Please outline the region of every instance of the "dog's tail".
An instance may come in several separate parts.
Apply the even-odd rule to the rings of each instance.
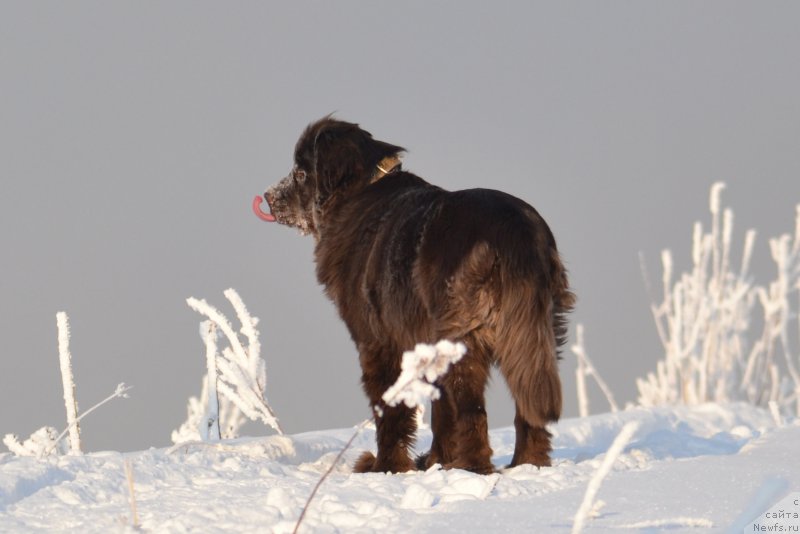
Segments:
[[[500,265],[500,289],[495,348],[496,357],[516,404],[518,412],[531,426],[540,428],[559,419],[562,407],[562,392],[558,370],[559,348],[567,341],[567,314],[574,306],[575,296],[569,291],[566,271],[554,246],[549,248],[549,258],[515,258],[508,263]]]

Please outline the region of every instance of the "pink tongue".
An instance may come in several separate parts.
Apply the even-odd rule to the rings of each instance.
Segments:
[[[252,208],[255,214],[262,220],[269,222],[276,222],[276,217],[270,213],[262,212],[261,205],[263,200],[264,200],[262,196],[258,195],[255,196],[252,204]]]

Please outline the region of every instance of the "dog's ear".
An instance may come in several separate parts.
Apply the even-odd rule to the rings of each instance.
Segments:
[[[363,173],[363,167],[357,145],[352,139],[357,133],[351,128],[343,128],[339,123],[333,123],[318,131],[314,142],[313,153],[314,172],[321,197],[326,198],[336,190],[344,187],[357,176]]]
[[[374,151],[376,160],[375,165],[386,159],[400,159],[402,153],[407,152],[404,148],[381,141],[374,140],[373,142],[375,146]]]
[[[370,182],[379,163],[387,157],[397,157],[405,150],[401,147],[373,139],[370,133],[362,129],[356,124],[339,121],[322,119],[317,125],[313,150],[314,170],[318,187],[322,197],[327,197],[336,191],[358,184],[365,185]]]

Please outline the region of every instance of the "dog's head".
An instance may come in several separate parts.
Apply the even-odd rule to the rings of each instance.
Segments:
[[[336,120],[328,116],[308,126],[297,142],[294,155],[294,166],[289,175],[267,190],[264,196],[276,221],[282,224],[298,228],[304,234],[312,233],[318,235],[320,224],[324,214],[346,195],[355,193],[399,166],[399,155],[403,152],[403,148],[373,139],[370,133],[362,129],[356,124]]]

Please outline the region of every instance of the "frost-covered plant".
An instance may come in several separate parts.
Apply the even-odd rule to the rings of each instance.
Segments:
[[[639,426],[639,422],[632,421],[625,424],[609,448],[601,464],[588,483],[582,502],[574,517],[573,522],[572,534],[578,534],[582,531],[587,518],[593,517],[593,512],[598,511],[605,503],[595,500],[603,481],[610,471],[616,461],[627,445],[630,441]]]
[[[445,374],[451,366],[460,360],[467,353],[464,343],[453,343],[447,340],[441,340],[435,345],[417,344],[414,350],[404,352],[401,364],[401,372],[394,384],[387,389],[381,399],[389,406],[396,406],[403,403],[412,408],[421,406],[440,397],[440,391],[434,384],[436,380]],[[372,420],[366,418],[356,428],[353,434],[314,487],[303,508],[293,531],[296,534],[313,499],[324,482],[360,433]],[[382,417],[382,410],[376,406],[376,417]]]
[[[77,422],[78,407],[75,395],[75,386],[71,361],[71,354],[69,348],[70,333],[68,315],[64,312],[58,312],[56,316],[57,320],[58,340],[58,347],[66,413],[69,432],[69,440],[70,452],[74,454],[81,454],[80,428]]]
[[[9,434],[5,435],[3,442],[12,453],[18,456],[30,456],[41,457],[46,455],[48,451],[53,451],[57,454],[62,455],[68,453],[68,445],[63,441],[59,443],[57,440],[58,432],[55,428],[49,426],[45,426],[34,432],[27,440],[20,442],[19,437],[14,434]]]
[[[218,350],[217,342],[218,336],[218,330],[214,322],[210,321],[203,321],[200,326],[201,336],[206,346],[206,363],[207,367],[206,382],[207,391],[206,396],[207,401],[206,406],[206,420],[205,425],[200,425],[201,438],[204,440],[219,440],[221,437],[220,433],[219,412],[219,399],[217,391],[218,376],[216,359]]]
[[[120,382],[116,387],[114,392],[75,418],[60,434],[56,435],[56,430],[51,427],[43,427],[33,433],[29,439],[24,442],[20,442],[18,436],[8,433],[4,438],[4,442],[11,452],[23,456],[33,456],[42,457],[54,454],[65,454],[72,451],[62,440],[73,427],[78,425],[84,418],[94,411],[115,398],[128,398],[127,392],[132,388]]]
[[[188,298],[187,305],[209,319],[201,323],[200,332],[206,347],[206,361],[209,371],[203,379],[203,388],[200,398],[193,397],[189,399],[188,418],[171,436],[174,443],[203,439],[234,438],[246,419],[259,420],[283,435],[283,431],[266,398],[266,365],[260,354],[261,347],[257,328],[258,318],[251,316],[238,293],[232,288],[223,293],[233,306],[242,325],[238,334],[224,314],[203,300]],[[228,345],[219,350],[221,340],[227,341]],[[239,334],[247,340],[245,347]]]
[[[121,382],[109,397],[94,405],[79,416],[77,402],[75,398],[75,385],[72,371],[71,356],[69,345],[70,334],[68,317],[65,312],[57,312],[58,348],[67,417],[67,426],[59,435],[54,427],[46,426],[36,431],[26,440],[21,442],[19,437],[13,433],[5,435],[3,442],[11,452],[19,456],[33,456],[42,457],[54,454],[81,454],[79,422],[90,413],[116,397],[127,398],[127,390],[132,389]],[[69,433],[69,445],[65,444],[62,440]]]
[[[187,410],[187,419],[171,435],[171,440],[177,444],[209,439],[204,433],[214,425],[213,421],[215,417],[213,413],[209,413],[208,401],[209,397],[209,381],[215,378],[209,378],[212,374],[207,372],[202,378],[200,396],[192,396],[188,399]],[[218,391],[210,396],[216,400],[217,409],[216,422],[219,427],[219,433],[220,439],[232,439],[238,437],[241,428],[247,420],[235,403],[218,393]],[[216,373],[216,365],[213,372]]]
[[[207,388],[207,375],[204,375],[201,386],[201,392],[199,397],[193,396],[189,397],[187,408],[187,419],[175,430],[171,434],[171,439],[173,443],[178,444],[201,440],[200,430],[206,418]],[[221,433],[221,437],[225,439],[236,436],[227,436]]]
[[[619,408],[615,400],[611,390],[596,370],[587,353],[584,342],[584,328],[582,324],[578,324],[576,328],[576,343],[570,347],[577,360],[576,377],[576,384],[580,418],[589,416],[589,399],[587,390],[586,377],[593,377],[595,381],[608,402],[612,412],[617,412]]]
[[[694,404],[710,401],[723,402],[743,400],[764,407],[774,402],[783,412],[800,416],[800,347],[790,344],[791,320],[799,315],[796,306],[800,292],[800,207],[798,205],[794,239],[788,234],[770,240],[770,249],[777,268],[777,278],[765,288],[753,283],[748,271],[756,233],[752,230],[746,232],[740,266],[735,268],[731,259],[732,210],[720,208],[720,195],[725,184],[717,183],[712,186],[710,195],[711,229],[705,232],[700,222],[695,223],[693,236],[692,269],[673,282],[673,261],[669,250],[662,251],[664,300],[651,308],[665,353],[655,372],[637,381],[640,404],[648,406],[666,403]],[[764,318],[760,323],[752,321],[759,308]]]
[[[437,379],[445,374],[451,365],[459,361],[466,352],[466,347],[461,343],[453,343],[447,340],[441,340],[435,346],[426,344],[417,344],[414,350],[404,352],[401,364],[401,372],[395,383],[382,396],[383,401],[390,406],[396,406],[401,403],[411,408],[422,406],[428,401],[440,399],[440,390],[433,384]]]
[[[52,446],[50,450],[45,451],[45,455],[52,453],[58,443],[71,429],[79,424],[81,420],[97,409],[115,398],[129,398],[127,393],[131,388],[131,386],[127,386],[123,383],[119,383],[116,387],[114,392],[81,414],[71,422],[68,425],[56,439],[56,443]]]
[[[605,506],[605,502],[596,499],[603,482],[610,472],[617,460],[630,442],[640,426],[640,421],[631,421],[625,424],[607,451],[602,461],[587,485],[583,500],[573,519],[572,534],[581,534],[588,520],[597,516],[600,510]],[[679,527],[693,527],[710,528],[714,526],[712,522],[705,518],[685,517],[675,517],[666,519],[650,520],[623,526],[622,528],[645,529],[665,529]]]

